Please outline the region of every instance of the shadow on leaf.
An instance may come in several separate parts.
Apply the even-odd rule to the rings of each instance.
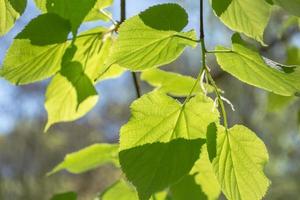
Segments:
[[[206,141],[202,139],[189,140],[180,138],[171,141],[167,143],[158,143],[148,144],[130,149],[122,150],[119,154],[119,158],[122,169],[125,173],[129,181],[131,181],[137,188],[138,193],[141,200],[148,200],[153,193],[163,190],[179,180],[184,176],[189,173],[195,162],[199,157],[201,147]]]
[[[215,12],[218,16],[221,16],[227,9],[232,2],[232,0],[212,0],[212,6]]]

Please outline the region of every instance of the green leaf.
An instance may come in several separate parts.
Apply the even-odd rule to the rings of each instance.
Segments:
[[[30,21],[22,31],[22,32],[17,35],[15,39],[29,39],[33,45],[37,45],[41,46],[59,43],[62,43],[66,41],[69,33],[70,33],[71,29],[70,25],[68,21],[55,14],[50,13],[46,13],[41,15]]]
[[[47,10],[48,12],[57,14],[62,17],[70,21],[72,27],[72,31],[74,35],[77,33],[77,30],[80,25],[88,14],[90,10],[95,6],[96,0],[47,0],[47,5],[46,3]]]
[[[273,0],[275,3],[283,8],[288,12],[293,15],[300,17],[300,0]]]
[[[90,78],[92,80],[98,79],[99,80],[103,80],[107,78],[111,78],[116,77],[121,75],[125,70],[116,65],[112,66],[109,70],[106,71],[104,63],[108,56],[110,52],[114,39],[107,33],[108,31],[107,29],[102,27],[98,27],[82,33],[76,38],[75,45],[77,46],[77,50],[72,60],[74,60],[82,63],[83,67],[84,65],[85,72]]]
[[[106,35],[106,29],[102,28],[96,28],[83,33],[76,38],[74,46],[66,51],[64,58],[61,65],[63,69],[53,79],[47,89],[45,106],[48,113],[48,122],[45,129],[46,130],[54,123],[66,121],[71,121],[80,118],[92,109],[96,104],[98,100],[98,96],[94,86],[94,79],[102,80],[115,77],[123,73],[125,69],[121,69],[117,66],[112,66],[107,72],[105,69],[104,62],[110,51],[111,45],[113,41],[111,37]],[[103,75],[99,78],[99,74]]]
[[[209,156],[207,150],[207,146],[203,144],[201,151],[200,158],[196,162],[193,168],[190,173],[190,174],[194,174],[195,184],[198,184],[205,195],[207,200],[217,200],[221,192],[221,188],[220,187],[217,179],[214,172],[212,164],[210,163]]]
[[[97,198],[94,200],[139,200],[138,195],[136,191],[133,186],[128,183],[122,179],[121,179],[107,189]],[[155,196],[155,198],[151,197],[151,200],[165,200],[167,193],[163,191],[152,196]]]
[[[32,45],[30,40],[26,39],[15,39],[5,58],[2,71],[0,72],[3,77],[13,83],[22,84],[30,83],[48,78],[58,71],[61,67],[62,58],[67,46],[71,43],[67,41],[63,43],[43,46]],[[90,77],[91,80],[97,79],[101,73],[102,75],[99,80],[116,77],[122,74],[126,70],[116,65],[112,66],[109,70],[105,71],[104,63],[110,51],[113,40],[110,36],[107,36],[107,29],[100,27],[81,33],[75,41],[75,45],[78,47],[73,59],[75,61],[80,62],[85,70],[86,75]],[[49,35],[48,39],[43,42],[50,43],[52,35]],[[43,41],[43,37],[40,37],[40,41]],[[59,32],[59,29],[54,29],[58,32]],[[52,14],[44,14],[47,15],[54,15]],[[39,38],[34,40],[39,41]],[[28,27],[26,29],[29,31]]]
[[[112,5],[113,1],[114,0],[97,0],[97,1],[94,7],[93,7],[85,18],[84,21],[90,21],[99,20],[108,21],[111,20],[107,17],[110,16],[111,18],[111,13],[108,12],[104,10],[103,9]]]
[[[4,60],[3,67],[1,70],[1,76],[2,76],[9,81],[16,84],[26,84],[45,79],[51,76],[59,70],[61,61],[68,42],[66,42],[68,34],[71,31],[69,22],[56,15],[47,13],[39,16],[31,21],[18,35],[9,49]]]
[[[217,155],[212,163],[213,165],[214,171],[224,193],[228,200],[261,200],[266,193],[270,182],[264,174],[263,169],[268,160],[268,155],[267,150],[264,144],[252,131],[245,127],[240,125],[237,125],[227,131],[226,133],[223,127],[218,127],[217,144]]]
[[[137,193],[134,188],[123,180],[121,179],[103,192],[98,199],[101,200],[138,200],[138,196]]]
[[[131,106],[132,116],[129,122],[121,128],[120,149],[121,151],[127,149],[137,146],[157,142],[165,143],[170,142],[170,140],[179,138],[190,139],[206,138],[207,126],[212,122],[217,122],[219,118],[219,114],[217,110],[213,108],[214,104],[213,100],[200,93],[199,93],[187,103],[183,105],[178,101],[159,91],[155,91],[145,95],[141,98],[133,102]]]
[[[85,17],[83,21],[86,22],[86,21],[101,20],[108,21],[111,20],[107,17],[112,15],[112,14],[104,10],[103,9],[109,6],[113,3],[113,0],[97,0],[94,6],[88,13]],[[47,0],[35,0],[36,5],[43,13],[47,12]]]
[[[171,72],[167,72],[159,69],[148,69],[150,70],[143,71],[141,75],[141,79],[145,81],[146,81],[153,86],[159,88],[157,89],[161,91],[169,94],[173,96],[188,96],[192,88],[196,81],[197,80],[189,76],[184,76],[180,74]],[[212,92],[213,90],[212,86],[208,85],[209,84],[204,84],[205,89],[209,92]],[[193,94],[193,95],[197,93],[202,91],[200,84],[198,84]]]
[[[31,44],[30,40],[19,39],[15,39],[13,43],[9,49],[4,60],[3,67],[0,72],[1,76],[12,83],[17,84],[26,84],[45,79],[51,76],[59,70],[61,61],[65,50],[67,47],[67,43],[55,44],[43,46],[36,46]]]
[[[0,0],[0,36],[1,36],[7,33],[13,26],[15,22],[23,13],[26,7],[27,1],[28,0]]]
[[[91,110],[96,104],[98,100],[98,95],[93,85],[93,83],[90,79],[84,72],[82,65],[78,61],[74,61],[66,64],[66,66],[63,66],[61,72],[54,76],[47,89],[46,94],[45,107],[48,113],[48,120],[45,129],[46,132],[50,126],[55,123],[60,122],[72,121],[81,117]]]
[[[53,174],[57,172],[62,170],[66,170],[72,173],[77,174],[82,173],[101,166],[108,163],[112,163],[116,165],[118,165],[118,145],[116,144],[94,144],[92,145],[87,147],[76,152],[69,154],[65,155],[64,161],[59,164],[49,173],[47,174]]]
[[[216,14],[224,24],[234,31],[240,32],[262,43],[263,43],[263,37],[264,31],[267,25],[270,18],[271,12],[271,6],[266,1],[262,0],[226,0],[222,1],[218,0],[212,0],[212,6]]]
[[[73,192],[67,192],[65,193],[57,194],[53,196],[50,200],[77,200],[77,194]]]
[[[184,32],[179,32],[185,27],[188,21],[188,17],[184,9],[176,4],[164,4],[160,5],[154,6],[139,14],[129,19],[122,23],[118,31],[119,35],[115,44],[114,44],[112,52],[106,64],[108,67],[113,64],[118,64],[122,67],[134,70],[141,70],[149,68],[156,67],[169,63],[176,59],[182,52],[187,45],[195,47],[198,43],[192,40],[196,40],[196,35],[195,31]]]
[[[170,188],[171,194],[173,200],[207,200],[207,198],[205,194],[203,192],[200,185],[196,184],[195,180],[193,175],[186,175],[186,176],[182,178],[179,182],[175,184]]]
[[[173,139],[166,143],[158,142],[135,147],[130,149],[122,150],[119,154],[120,163],[123,171],[130,182],[131,182],[136,186],[140,200],[148,200],[152,194],[162,190],[180,180],[184,175],[188,174],[197,159],[199,155],[201,146],[203,145],[205,140],[201,139],[197,139],[189,140],[181,138],[177,139]]]
[[[184,105],[160,92],[156,91],[143,96],[131,105],[132,116],[129,122],[121,128],[120,137],[120,150],[119,157],[121,166],[128,179],[137,187],[140,199],[148,199],[152,194],[165,188],[177,181],[191,170],[194,163],[198,158],[203,140],[206,136],[206,128],[210,123],[218,120],[219,116],[217,111],[212,111],[213,105],[214,104],[212,100],[200,93]]]
[[[220,65],[222,69],[228,72],[240,80],[249,84],[266,90],[283,96],[291,96],[297,94],[300,90],[300,66],[285,66],[270,60],[262,57],[255,51],[251,49],[246,47],[246,46],[241,39],[238,34],[234,34],[232,41],[233,42],[232,49],[232,53],[221,53],[216,55],[217,61]],[[226,48],[222,47],[217,47],[217,50],[227,50]]]
[[[47,12],[47,0],[34,0],[35,4],[37,7],[38,8],[44,13],[45,12]]]

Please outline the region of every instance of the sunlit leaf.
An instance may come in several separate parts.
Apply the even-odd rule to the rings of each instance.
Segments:
[[[270,18],[271,12],[271,7],[266,1],[262,0],[221,0],[223,1],[217,0],[212,0],[212,6],[216,14],[224,24],[233,30],[239,32],[243,33],[248,36],[253,38],[262,43],[263,43],[263,37],[264,31],[267,25]]]
[[[62,170],[66,170],[72,173],[79,174],[77,173],[82,173],[101,166],[108,163],[112,163],[116,165],[118,165],[118,145],[114,144],[94,144],[90,146],[73,153],[69,154],[66,155],[63,162],[59,163],[49,174],[52,174]]]
[[[185,76],[177,73],[164,71],[159,69],[151,69],[142,72],[141,79],[148,82],[148,83],[162,91],[174,96],[188,96],[196,81],[197,80],[189,76]],[[209,85],[205,83],[203,87],[209,92],[213,92],[213,88]],[[198,93],[199,92],[203,92],[200,85],[199,83],[193,93],[194,94]]]
[[[28,0],[0,0],[0,36],[1,36],[5,34],[12,28],[15,23],[15,22],[23,13],[26,7],[27,1]]]
[[[194,46],[198,43],[194,41],[196,37],[195,31],[190,31],[185,33],[180,32],[186,25],[188,21],[188,17],[184,9],[176,4],[164,4],[160,5],[154,6],[139,14],[129,19],[122,23],[118,31],[119,35],[116,42],[113,47],[113,50],[106,64],[108,67],[113,64],[117,64],[122,67],[134,70],[141,70],[149,68],[156,67],[169,63],[176,59],[182,52],[187,45]]]
[[[85,18],[84,21],[89,21],[100,20],[109,21],[112,14],[105,10],[103,10],[103,9],[112,5],[113,1],[114,0],[97,0],[96,4],[95,5],[90,11]],[[109,15],[110,17],[108,17]]]
[[[43,46],[36,46],[31,44],[29,40],[23,40],[15,39],[12,45],[9,49],[4,61],[3,67],[1,72],[0,72],[3,77],[12,83],[19,84],[26,84],[45,79],[51,76],[59,70],[62,57],[67,46],[67,44],[65,43]]]
[[[96,200],[139,200],[138,195],[134,187],[127,182],[122,179],[121,179],[111,186],[104,191]],[[163,191],[153,195],[152,196],[150,199],[151,200],[165,200],[167,193]]]
[[[111,186],[102,193],[98,199],[101,200],[117,200],[115,199],[122,200],[138,200],[138,196],[136,191],[133,186],[130,185],[122,179],[120,180]]]
[[[290,66],[282,65],[273,61],[269,59],[264,58],[255,51],[249,48],[244,44],[239,35],[235,34],[232,40],[232,53],[221,53],[216,55],[218,63],[219,63],[222,69],[228,72],[236,77],[240,80],[249,84],[266,90],[283,96],[288,96],[297,95],[300,90],[300,66]],[[229,50],[223,47],[217,47],[217,50]]]
[[[91,110],[96,104],[98,100],[98,95],[93,83],[90,79],[84,72],[83,67],[80,62],[71,62],[62,67],[61,72],[54,76],[47,89],[46,94],[45,107],[48,113],[48,120],[45,128],[45,132],[53,123],[71,121],[81,117]]]
[[[261,200],[265,195],[270,182],[263,172],[264,167],[268,160],[268,154],[264,144],[252,131],[245,127],[240,125],[237,125],[227,131],[226,133],[223,127],[218,127],[217,142],[217,154],[212,163],[215,173],[223,192],[228,200]]]
[[[206,199],[209,200],[217,200],[221,192],[221,188],[220,187],[217,179],[213,170],[213,166],[210,162],[207,150],[207,146],[203,144],[201,151],[200,158],[196,162],[190,174],[194,174],[195,184],[198,184],[201,189],[205,195]]]
[[[128,179],[137,187],[140,199],[147,199],[155,192],[162,190],[180,179],[180,178],[189,173],[194,163],[199,158],[200,148],[206,135],[206,131],[208,124],[218,120],[218,112],[213,110],[213,101],[200,93],[184,105],[160,92],[156,91],[150,93],[135,101],[131,106],[132,116],[129,122],[121,128],[120,145],[120,152],[119,157],[121,166]]]
[[[77,30],[80,25],[88,14],[90,10],[95,6],[96,0],[47,0],[46,3],[47,12],[54,13],[70,21],[72,28],[73,33],[77,34]],[[39,1],[38,5],[43,8],[44,7]]]
[[[107,72],[104,63],[108,56],[111,50],[111,47],[114,41],[110,34],[106,28],[98,27],[82,33],[76,38],[75,45],[77,46],[77,50],[72,60],[80,61],[84,67],[85,73],[89,76],[91,80],[102,80],[119,76],[126,70],[116,65],[111,66]]]

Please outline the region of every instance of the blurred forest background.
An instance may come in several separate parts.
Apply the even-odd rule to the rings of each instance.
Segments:
[[[135,92],[130,73],[125,73],[119,78],[102,82],[96,87],[100,95],[100,100],[96,108],[83,118],[74,122],[56,125],[47,133],[42,133],[46,120],[46,112],[44,108],[44,95],[47,81],[29,85],[17,87],[0,78],[0,200],[46,200],[56,193],[68,191],[75,191],[79,193],[79,200],[92,199],[96,193],[103,191],[105,187],[114,182],[119,172],[111,166],[106,166],[81,175],[73,175],[63,171],[48,178],[45,174],[61,161],[66,153],[72,152],[94,143],[104,142],[117,143],[119,128],[130,118],[129,106],[135,98]],[[234,112],[227,106],[231,125],[237,123],[244,124],[259,134],[267,146],[270,156],[270,161],[265,170],[273,183],[265,199],[270,200],[300,200],[300,134],[299,127],[300,111],[299,113],[300,103],[296,98],[287,98],[274,95],[247,85],[240,82],[226,73],[221,72],[213,56],[209,58],[209,64],[217,84],[227,93],[223,94],[234,104],[236,111]],[[270,46],[259,49],[264,56],[282,63],[300,64],[300,36],[299,27],[294,18],[287,15],[284,11],[276,8],[265,34],[265,42]],[[209,49],[213,49],[218,44],[229,46],[232,32],[223,25],[214,15],[206,0],[205,17],[206,40]],[[151,5],[166,2],[177,2],[188,11],[190,19],[188,29],[194,28],[199,30],[199,3],[193,0],[179,1],[147,0],[127,0],[128,7],[127,12],[128,17],[137,14]],[[179,59],[162,69],[183,73],[187,75],[196,76],[199,70],[200,48],[194,49],[187,49]],[[5,53],[15,35],[33,18],[39,14],[32,0],[29,0],[25,13],[17,22],[16,26],[5,36],[0,39],[0,66],[3,61]],[[107,9],[113,13],[114,19],[119,20],[119,0],[116,0],[113,7]],[[101,22],[82,24],[81,31],[96,26],[110,24]],[[150,91],[151,87],[141,82],[143,93]]]

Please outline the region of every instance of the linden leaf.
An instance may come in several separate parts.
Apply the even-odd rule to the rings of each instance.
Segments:
[[[266,1],[262,0],[221,0],[223,1],[217,0],[212,0],[212,6],[216,14],[224,24],[233,30],[243,33],[248,36],[262,43],[263,43],[263,37],[264,31],[267,25],[270,18],[271,12],[271,6]]]
[[[177,73],[164,71],[159,69],[148,69],[150,70],[143,71],[141,75],[141,79],[148,82],[151,85],[158,88],[158,90],[159,90],[174,96],[188,96],[192,88],[196,81],[197,80],[189,76],[185,76]],[[204,84],[203,88],[209,92],[213,92],[213,87],[208,84]],[[193,94],[195,94],[202,91],[200,84],[198,84]]]
[[[262,57],[255,51],[251,49],[246,47],[246,46],[241,39],[238,34],[235,34],[232,39],[233,44],[231,53],[220,53],[216,55],[217,61],[220,65],[222,69],[228,72],[240,80],[249,84],[266,90],[283,96],[288,96],[297,95],[300,90],[300,66],[288,66],[282,65],[273,61]],[[223,47],[217,47],[217,50],[229,50]]]
[[[90,146],[73,153],[65,155],[64,161],[59,164],[49,173],[47,174],[52,174],[62,170],[66,170],[72,173],[76,174],[85,172],[103,165],[108,163],[112,163],[116,165],[118,165],[118,145],[114,144],[94,144]]]
[[[269,158],[268,155],[267,150],[264,144],[252,131],[245,127],[240,125],[237,125],[227,131],[226,133],[223,127],[218,127],[217,142],[217,153],[212,162],[215,173],[224,194],[230,200],[259,200],[263,198],[270,184],[270,182],[263,172],[263,169]]]
[[[132,116],[129,122],[121,128],[120,139],[120,150],[119,157],[121,166],[128,179],[136,186],[140,199],[148,199],[154,193],[162,190],[174,183],[189,172],[199,156],[200,150],[206,136],[206,130],[209,123],[218,121],[219,115],[217,111],[212,111],[213,105],[214,104],[212,100],[200,93],[184,105],[164,94],[158,91],[155,91],[145,95],[134,102],[131,106]]]
[[[27,1],[28,0],[0,0],[0,36],[4,35],[5,34],[12,28],[15,23],[15,22],[23,13],[26,7]]]
[[[184,9],[176,4],[162,4],[150,8],[136,16],[130,18],[120,25],[119,31],[119,36],[114,44],[112,52],[106,64],[108,67],[114,64],[118,64],[122,67],[134,70],[141,70],[149,68],[156,67],[169,63],[176,59],[182,52],[187,45],[196,46],[197,42],[194,41],[196,37],[195,31],[184,32],[180,32],[186,25],[188,21],[188,17]]]

